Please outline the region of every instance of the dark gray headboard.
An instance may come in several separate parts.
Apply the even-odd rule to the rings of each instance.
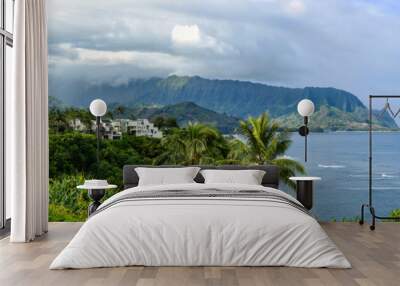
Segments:
[[[254,165],[250,166],[230,165],[226,165],[222,166],[197,166],[203,169],[210,169],[233,170],[250,170],[248,169],[264,170],[266,173],[262,181],[262,185],[267,187],[278,188],[279,186],[279,171],[278,167],[271,165]],[[124,189],[135,187],[138,185],[139,178],[135,170],[136,167],[145,167],[172,168],[181,167],[183,166],[172,165],[174,166],[166,165],[159,166],[141,165],[125,165],[123,168],[123,179]],[[195,181],[198,183],[204,183],[204,179],[200,173],[196,176]]]

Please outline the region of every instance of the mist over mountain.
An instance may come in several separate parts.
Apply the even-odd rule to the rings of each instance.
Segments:
[[[243,81],[231,80],[215,80],[207,79],[196,76],[172,76],[165,78],[134,79],[125,84],[118,85],[108,84],[91,85],[83,82],[76,82],[72,84],[64,83],[62,88],[50,79],[49,94],[61,100],[66,104],[81,107],[87,107],[93,98],[101,98],[110,103],[114,103],[130,107],[147,106],[159,107],[178,104],[184,102],[192,102],[203,108],[233,117],[244,118],[248,116],[256,116],[266,111],[274,118],[278,118],[282,125],[292,128],[299,125],[300,118],[297,114],[297,105],[300,100],[306,98],[310,99],[315,103],[316,111],[314,118],[319,118],[311,122],[314,128],[341,130],[359,130],[367,128],[368,110],[358,98],[349,92],[333,88],[323,88],[315,87],[295,88],[279,87]],[[397,128],[396,122],[387,115],[381,118],[375,118],[375,123],[378,128]]]

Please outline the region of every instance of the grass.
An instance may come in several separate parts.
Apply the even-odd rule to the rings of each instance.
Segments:
[[[52,222],[82,222],[86,220],[87,216],[87,212],[84,211],[74,212],[61,205],[49,204],[49,221]]]

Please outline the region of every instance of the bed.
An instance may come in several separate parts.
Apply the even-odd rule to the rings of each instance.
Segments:
[[[222,184],[218,183],[204,184],[204,179],[199,172],[192,183],[143,186],[138,186],[139,177],[136,171],[138,166],[129,165],[124,167],[123,172],[125,190],[106,200],[99,208],[84,224],[72,240],[50,265],[50,269],[112,267],[136,265],[153,266],[273,266],[351,268],[350,264],[343,254],[330,239],[318,223],[299,202],[289,195],[279,190],[279,170],[273,166],[222,166],[217,169],[251,170],[256,169],[265,171],[260,185],[251,185],[231,183]],[[218,167],[200,166],[201,170],[214,169]]]

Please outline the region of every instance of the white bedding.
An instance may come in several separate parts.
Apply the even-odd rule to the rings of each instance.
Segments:
[[[292,206],[259,199],[203,198],[167,199],[163,198],[137,201],[125,201],[105,209],[87,220],[69,244],[51,264],[50,269],[104,267],[135,265],[156,266],[280,266],[350,268],[350,264],[341,252],[330,239],[315,219]],[[132,188],[116,194],[113,199],[132,192],[156,190],[201,190],[205,188],[213,188],[234,190],[247,189],[265,190],[283,195],[295,201],[292,197],[278,190],[260,186],[231,184],[199,184],[198,183],[160,186],[147,186]]]

